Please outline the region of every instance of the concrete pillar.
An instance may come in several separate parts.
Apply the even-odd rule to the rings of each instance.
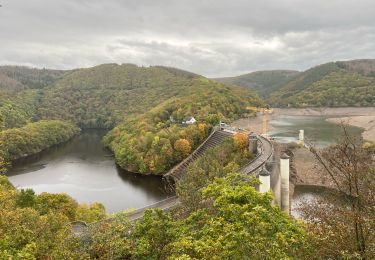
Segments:
[[[258,139],[257,138],[255,135],[251,135],[251,133],[248,137],[249,143],[249,151],[254,154],[257,154]]]
[[[289,214],[290,209],[289,204],[289,178],[290,174],[289,157],[288,155],[284,153],[281,157],[280,159],[280,163],[281,183],[281,209]]]
[[[259,192],[264,193],[269,191],[271,186],[270,173],[266,168],[263,168],[259,174],[259,181],[261,182],[259,186]]]
[[[299,144],[304,145],[304,130],[299,130]]]

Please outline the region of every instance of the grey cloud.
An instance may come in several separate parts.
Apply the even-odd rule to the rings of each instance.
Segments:
[[[305,1],[301,0],[261,1],[238,0],[234,1],[214,0],[177,1],[173,0],[109,0],[105,1],[93,0],[26,0],[0,0],[3,6],[0,10],[0,64],[22,64],[40,67],[69,68],[91,66],[101,63],[110,62],[124,63],[129,62],[141,65],[154,65],[158,64],[178,67],[208,76],[219,76],[232,75],[262,69],[297,69],[301,70],[320,63],[338,59],[369,58],[375,57],[375,26],[373,19],[375,12],[375,1],[367,0],[343,0],[329,1],[325,0]]]

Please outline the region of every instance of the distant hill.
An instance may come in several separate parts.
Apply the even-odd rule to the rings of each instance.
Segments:
[[[0,67],[0,73],[4,87],[0,91],[0,131],[12,128],[19,128],[30,122],[42,120],[54,120],[69,121],[82,128],[100,128],[113,129],[105,136],[105,143],[114,153],[116,161],[122,168],[135,172],[161,174],[183,159],[207,137],[212,126],[222,120],[229,120],[254,114],[247,110],[246,106],[262,106],[263,102],[253,91],[236,86],[229,86],[180,69],[160,66],[141,67],[131,64],[105,64],[94,67],[69,71],[39,70],[22,67]],[[189,116],[195,117],[198,123],[191,125],[183,125],[182,121]],[[11,133],[18,133],[12,130]]]
[[[65,75],[70,72],[68,71],[41,69],[32,68],[21,66],[0,66],[0,129],[5,128],[21,127],[28,122],[33,121],[37,119],[37,111],[43,92],[43,88],[51,84]]]
[[[375,60],[354,60],[352,61],[341,61],[328,63],[314,67],[299,74],[290,80],[272,93],[268,101],[273,106],[290,106],[295,107],[318,106],[375,106]]]
[[[5,89],[10,90],[22,90],[27,88],[32,89],[36,89],[45,87],[51,84],[58,79],[70,71],[57,70],[43,69],[31,68],[23,66],[0,66],[0,91]]]
[[[299,74],[299,71],[288,70],[272,70],[268,71],[259,71],[233,77],[217,78],[213,80],[215,80],[223,83],[240,86],[249,88],[255,91],[260,95],[264,97],[269,97],[270,93],[277,89],[283,85],[289,80]]]
[[[234,77],[220,78],[214,80],[232,85],[240,86],[252,89],[260,95],[273,107],[288,107],[351,106],[375,106],[375,59],[359,59],[357,60],[330,62],[325,64],[319,65],[302,72],[284,70],[264,71],[260,71]]]
[[[82,127],[101,127],[110,128],[130,117],[144,113],[169,99],[187,97],[203,90],[212,94],[212,98],[232,92],[241,91],[239,95],[233,98],[242,99],[242,95],[255,97],[255,94],[249,91],[244,91],[237,87],[230,87],[207,79],[199,75],[173,68],[157,66],[153,67],[140,67],[130,64],[119,65],[115,64],[104,64],[92,68],[80,69],[68,74],[45,89],[38,114],[43,118],[70,120]],[[227,95],[226,99],[230,99],[234,94]],[[193,106],[195,100],[191,100],[191,105]]]
[[[222,120],[230,120],[240,117],[249,116],[246,106],[259,106],[263,103],[254,92],[237,86],[230,86],[210,80],[199,75],[174,68],[164,67],[140,67],[130,64],[105,64],[90,68],[77,70],[67,75],[44,89],[38,115],[44,119],[59,119],[73,122],[82,128],[113,128],[104,139],[107,146],[113,151],[118,165],[127,170],[132,172],[162,174],[184,158],[206,138],[212,126]],[[181,124],[184,119],[190,116],[194,117],[199,122],[189,126]]]

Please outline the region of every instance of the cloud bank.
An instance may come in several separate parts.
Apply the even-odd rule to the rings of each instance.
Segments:
[[[64,69],[93,66],[102,63],[132,63],[140,65],[163,65],[181,68],[210,77],[235,75],[257,70],[282,69],[290,69],[303,70],[315,65],[329,61],[362,58],[375,58],[375,0],[338,0],[334,1],[320,0],[309,1],[299,0],[260,1],[244,0],[229,1],[221,0],[126,0],[108,0],[104,1],[94,0],[0,0],[0,45],[0,64],[18,64],[31,66]]]

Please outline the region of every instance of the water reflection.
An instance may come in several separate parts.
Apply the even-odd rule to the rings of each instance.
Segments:
[[[84,132],[79,136],[68,142],[45,151],[39,154],[18,161],[9,173],[10,181],[16,186],[20,188],[32,188],[38,193],[44,192],[59,193],[67,193],[80,202],[91,203],[97,201],[103,203],[109,212],[114,212],[129,208],[140,208],[166,198],[172,193],[165,189],[165,184],[160,176],[145,176],[129,173],[117,167],[109,151],[102,146],[101,138],[106,132],[98,130],[90,130]]]

